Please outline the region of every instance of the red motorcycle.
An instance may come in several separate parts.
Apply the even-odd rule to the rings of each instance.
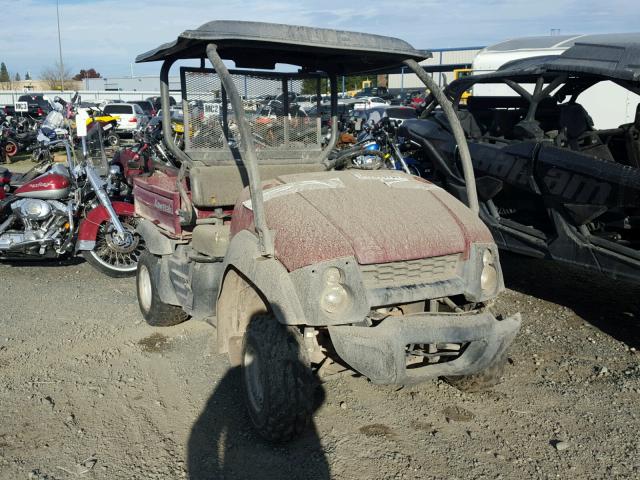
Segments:
[[[111,200],[107,192],[111,187],[111,170],[105,182],[91,164],[85,160],[75,165],[68,141],[60,141],[67,151],[67,165],[56,163],[43,174],[25,182],[10,193],[5,192],[5,198],[0,200],[0,259],[12,260],[59,258],[80,253],[93,267],[112,277],[135,275],[138,258],[144,248],[144,242],[135,230],[134,206],[130,203]],[[6,174],[0,175],[4,179]]]

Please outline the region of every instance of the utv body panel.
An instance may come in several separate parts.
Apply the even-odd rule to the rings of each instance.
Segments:
[[[278,177],[264,188],[265,208],[268,223],[274,234],[276,256],[289,271],[338,257],[354,257],[360,265],[394,262],[443,256],[453,254],[468,259],[470,244],[492,242],[492,237],[482,221],[451,195],[436,185],[415,177],[396,171],[378,171],[350,170]],[[235,207],[231,229],[232,235],[243,229],[253,230],[251,204],[246,190]]]

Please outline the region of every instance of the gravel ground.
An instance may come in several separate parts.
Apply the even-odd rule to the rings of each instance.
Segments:
[[[242,405],[237,371],[229,369],[225,357],[214,352],[215,330],[203,322],[188,322],[173,328],[155,329],[144,324],[138,312],[133,279],[111,279],[100,275],[85,263],[0,265],[0,480],[8,479],[253,479],[459,479],[562,478],[591,479],[640,478],[640,407],[640,333],[638,288],[534,260],[505,256],[503,263],[509,289],[498,301],[495,310],[506,314],[521,311],[524,328],[511,349],[505,381],[491,392],[465,395],[440,380],[405,388],[374,386],[362,378],[345,376],[323,384],[324,400],[315,415],[314,430],[288,446],[269,446],[254,434]]]

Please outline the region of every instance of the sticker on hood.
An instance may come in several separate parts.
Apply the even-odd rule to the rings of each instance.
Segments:
[[[267,190],[263,190],[263,198],[265,202],[275,198],[306,191],[329,189],[344,188],[345,186],[339,178],[334,178],[326,180],[308,180],[284,184],[276,186]],[[243,202],[243,205],[250,210],[252,210],[252,205],[251,198]]]
[[[394,188],[429,190],[437,190],[441,188],[434,184],[421,181],[417,181],[412,177],[393,175],[383,175],[379,176],[375,175],[363,175],[353,171],[353,176],[361,180],[371,180],[378,181],[389,187]]]

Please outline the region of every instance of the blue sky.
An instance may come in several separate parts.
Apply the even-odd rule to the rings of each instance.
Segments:
[[[402,38],[418,48],[434,48],[485,45],[520,36],[549,34],[550,29],[560,29],[562,34],[640,31],[640,0],[464,0],[453,2],[426,0],[374,0],[364,1],[326,0],[320,1],[244,0],[60,0],[63,57],[66,65],[75,73],[82,68],[95,68],[105,76],[127,75],[136,55],[174,38],[182,31],[215,19],[232,19],[277,22],[369,32]],[[0,0],[0,16],[4,19],[0,28],[0,61],[4,61],[12,73],[30,71],[34,77],[57,60],[58,52],[55,0]],[[157,74],[160,65],[133,65],[135,74]]]

